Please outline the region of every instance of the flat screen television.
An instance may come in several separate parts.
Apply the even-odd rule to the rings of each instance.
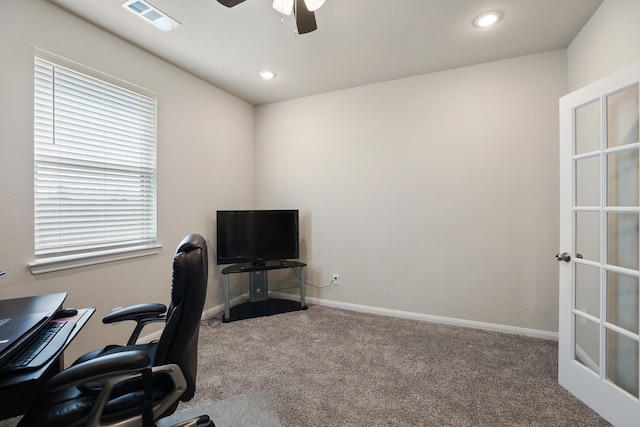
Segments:
[[[295,259],[299,258],[299,233],[298,210],[224,210],[217,212],[217,264],[250,263],[255,266],[264,265],[266,261],[275,260]]]

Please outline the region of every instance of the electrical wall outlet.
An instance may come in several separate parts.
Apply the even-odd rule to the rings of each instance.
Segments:
[[[335,285],[339,285],[339,274],[335,273],[332,276],[332,284]]]

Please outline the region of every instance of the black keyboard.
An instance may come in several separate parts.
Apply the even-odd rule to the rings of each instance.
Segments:
[[[24,369],[37,369],[58,353],[63,346],[74,327],[75,322],[55,321],[50,321],[34,339],[30,342],[12,359],[6,364],[0,368],[3,371],[12,371]]]

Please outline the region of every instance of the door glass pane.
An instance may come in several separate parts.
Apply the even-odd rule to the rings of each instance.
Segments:
[[[635,213],[608,213],[607,218],[607,234],[608,238],[607,247],[607,264],[638,270],[639,265],[638,242],[639,215]]]
[[[575,241],[576,255],[577,256],[587,260],[600,262],[600,212],[576,212],[575,226],[576,228],[575,233],[576,243]]]
[[[639,333],[639,282],[638,277],[609,271],[607,275],[607,313],[606,318],[608,322],[616,325],[637,334]]]
[[[575,314],[574,313],[575,327],[575,340],[574,355],[575,359],[598,374],[600,370],[599,351],[600,344],[599,333],[599,324]]]
[[[575,154],[580,154],[593,151],[600,150],[600,102],[597,100],[575,109]]]
[[[638,86],[634,86],[607,98],[607,135],[608,147],[612,147],[635,143],[639,141],[639,125]]]
[[[607,155],[607,171],[608,175],[607,192],[607,206],[638,206],[638,188],[639,178],[638,169],[639,163],[638,150],[634,150],[624,151]]]
[[[607,338],[606,349],[607,353],[606,372],[607,379],[634,396],[638,399],[638,381],[639,351],[638,341],[618,333],[611,330],[607,330]]]
[[[585,158],[576,160],[576,206],[587,207],[600,207],[600,156]]]
[[[596,317],[600,317],[600,269],[589,265],[575,263],[576,272],[575,277],[575,309],[582,311]]]

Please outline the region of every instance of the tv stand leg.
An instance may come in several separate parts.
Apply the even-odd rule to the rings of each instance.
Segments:
[[[228,322],[230,319],[230,311],[229,290],[229,274],[224,274],[225,285],[224,288],[224,317]]]
[[[306,306],[305,301],[305,267],[301,265],[300,270],[300,304],[301,308]]]

